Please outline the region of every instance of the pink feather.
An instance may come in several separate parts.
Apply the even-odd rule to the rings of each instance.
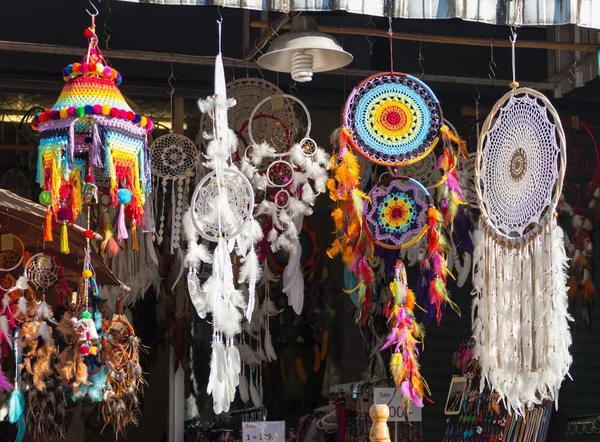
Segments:
[[[7,392],[13,391],[13,387],[12,383],[8,380],[3,372],[0,366],[0,391]]]

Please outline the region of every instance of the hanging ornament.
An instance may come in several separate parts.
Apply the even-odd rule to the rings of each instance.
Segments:
[[[20,266],[23,261],[24,253],[25,251],[23,242],[18,236],[9,233],[0,235],[0,271],[9,272]]]
[[[557,225],[555,212],[561,192],[567,162],[564,133],[556,110],[544,95],[532,89],[520,88],[514,80],[511,90],[497,102],[484,123],[478,146],[475,167],[475,182],[481,215],[475,238],[475,250],[473,258],[474,312],[473,333],[476,341],[475,352],[481,367],[483,383],[488,382],[506,403],[508,408],[520,413],[545,398],[557,399],[562,380],[568,373],[572,360],[569,350],[571,338],[568,322],[571,318],[567,312],[567,260],[562,229]]]
[[[127,103],[118,88],[122,80],[120,73],[108,65],[100,50],[94,22],[84,33],[88,41],[88,49],[83,61],[68,65],[62,72],[66,84],[54,106],[35,115],[31,126],[40,133],[37,180],[43,190],[40,202],[47,208],[45,240],[52,241],[52,217],[61,223],[61,251],[68,254],[67,224],[73,223],[80,214],[84,202],[95,197],[94,173],[97,169],[107,172],[113,207],[119,203],[117,194],[120,189],[127,189],[131,195],[131,211],[134,222],[138,225],[145,223],[145,199],[151,193],[150,164],[146,137],[152,130],[153,125],[150,119],[134,112]],[[124,239],[126,234],[121,230],[120,237]]]
[[[196,164],[198,160],[198,152],[193,142],[185,136],[176,134],[167,134],[158,138],[151,144],[150,151],[153,175],[161,179],[163,192],[162,198],[167,200],[169,183],[171,180],[171,201],[173,213],[171,223],[171,243],[170,248],[172,255],[179,246],[180,233],[186,197],[190,182],[190,178],[194,175]],[[161,211],[159,233],[164,230],[164,214]],[[158,192],[156,192],[155,201],[155,206],[160,207]],[[159,245],[162,241],[162,234],[158,233],[157,240]],[[162,208],[163,212],[165,206],[163,201]]]
[[[384,345],[381,350],[390,349],[392,353],[390,364],[390,369],[396,388],[402,396],[401,402],[404,416],[408,423],[410,403],[420,408],[423,408],[423,399],[426,394],[431,394],[428,385],[421,375],[420,370],[418,345],[423,343],[425,333],[422,325],[416,322],[414,315],[414,308],[416,304],[414,293],[407,286],[406,271],[403,262],[398,260],[395,266],[394,280],[390,284],[389,288],[390,294],[386,305],[385,314],[389,324],[390,332]]]

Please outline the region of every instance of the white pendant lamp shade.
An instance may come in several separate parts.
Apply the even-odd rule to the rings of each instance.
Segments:
[[[266,54],[262,55],[256,62],[263,68],[274,71],[291,73],[292,78],[298,82],[304,82],[311,81],[313,73],[334,70],[345,66],[352,62],[354,56],[343,50],[335,38],[325,33],[319,32],[314,17],[300,16],[293,19],[290,32],[278,37],[273,41]]]

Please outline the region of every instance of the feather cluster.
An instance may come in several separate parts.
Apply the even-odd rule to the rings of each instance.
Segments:
[[[486,382],[498,393],[509,409],[521,414],[527,409],[548,399],[557,401],[561,383],[568,374],[572,359],[568,351],[572,341],[568,321],[573,320],[568,313],[567,282],[567,270],[568,260],[564,246],[564,234],[553,218],[533,241],[517,243],[508,248],[482,221],[475,233],[475,249],[473,259],[473,302],[472,313],[473,335],[476,341],[473,354],[479,361],[482,374],[482,389]]]
[[[335,229],[336,238],[326,254],[331,258],[340,255],[345,265],[353,275],[357,282],[357,286],[349,290],[350,294],[356,291],[359,305],[363,306],[360,311],[364,312],[370,299],[374,277],[372,265],[374,258],[374,245],[367,234],[367,230],[363,225],[363,210],[365,202],[369,200],[368,196],[361,191],[360,174],[360,167],[357,159],[350,147],[353,142],[350,133],[345,127],[337,131],[334,137],[338,147],[337,153],[331,157],[330,169],[332,175],[327,184],[330,199],[335,202],[336,206],[332,213]],[[367,315],[362,315],[362,319],[366,321]]]
[[[408,410],[411,403],[418,407],[423,407],[423,398],[430,392],[426,382],[420,373],[418,344],[423,344],[424,332],[422,325],[418,324],[414,316],[415,294],[407,287],[405,270],[403,262],[398,260],[395,267],[395,278],[389,285],[390,297],[385,309],[390,331],[386,341],[381,350],[390,348],[392,352],[390,363],[390,370],[396,386],[402,396],[402,405],[407,421],[409,415]]]

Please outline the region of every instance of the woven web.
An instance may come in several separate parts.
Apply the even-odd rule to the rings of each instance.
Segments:
[[[194,143],[188,138],[182,135],[176,134],[167,134],[157,138],[151,145],[150,150],[152,169],[152,173],[157,176],[170,179],[177,179],[192,175],[195,169],[198,154]]]
[[[513,96],[501,107],[492,128],[487,132],[482,152],[480,182],[482,189],[482,201],[490,221],[501,234],[513,237],[522,237],[530,225],[541,223],[551,205],[559,173],[558,169],[559,165],[558,159],[560,150],[557,140],[555,124],[550,121],[546,107],[534,97],[527,95]]]
[[[367,157],[382,164],[393,165],[409,164],[416,161],[429,150],[436,141],[442,122],[441,110],[436,97],[426,84],[409,75],[391,75],[387,74],[374,77],[355,89],[347,100],[344,113],[344,125],[351,129],[357,145]]]
[[[239,155],[243,156],[244,150],[249,145],[247,130],[248,120],[253,110],[263,99],[275,95],[282,95],[283,91],[274,84],[262,79],[254,78],[243,78],[227,83],[227,96],[236,100],[236,105],[228,110],[228,127],[236,133],[240,139],[239,150]],[[282,109],[272,109],[268,114],[272,121],[257,122],[254,129],[256,139],[266,139],[270,137],[269,132],[276,129],[275,121],[280,121],[284,127],[291,127],[294,121],[293,110],[286,100]],[[212,121],[208,115],[202,114],[200,125],[200,138],[203,132],[212,133]]]
[[[254,196],[251,185],[245,177],[240,173],[231,169],[225,169],[223,183],[220,185],[214,172],[206,176],[199,184],[194,193],[191,204],[194,224],[199,233],[204,237],[212,241],[217,241],[221,233],[226,239],[234,237],[240,230],[245,221],[250,217],[254,202]],[[227,207],[217,207],[215,202],[222,202],[225,198],[227,202]],[[217,198],[221,193],[221,200]],[[217,213],[221,210],[221,216]]]
[[[470,207],[478,209],[478,200],[475,185],[475,155],[471,154],[472,161],[468,161],[461,156],[458,157],[457,174],[463,194],[464,200],[468,202]]]
[[[265,142],[275,149],[276,153],[282,153],[288,151],[294,143],[299,143],[303,139],[309,135],[307,131],[310,117],[305,111],[299,101],[285,97],[275,95],[269,100],[254,109],[254,117],[247,123],[251,127],[252,139],[247,135],[246,139],[243,134],[241,138],[244,142],[259,144]],[[285,110],[285,119],[279,116],[280,110]]]
[[[35,255],[26,263],[25,270],[29,285],[36,290],[44,290],[53,287],[59,280],[62,273],[62,269],[56,258],[52,255],[45,253],[40,253]]]
[[[0,251],[0,271],[9,271],[13,270],[18,267],[21,263],[23,259],[25,248],[24,250],[24,245],[21,239],[15,235],[7,234],[9,239],[12,244],[10,244],[6,241],[3,241],[3,245],[7,246]],[[12,241],[10,237],[10,236],[12,236]]]
[[[366,219],[368,228],[375,240],[390,248],[399,248],[419,235],[426,222],[428,204],[423,198],[422,193],[417,186],[404,179],[392,179],[389,184],[381,183],[373,188],[369,194],[373,201],[366,212]]]

